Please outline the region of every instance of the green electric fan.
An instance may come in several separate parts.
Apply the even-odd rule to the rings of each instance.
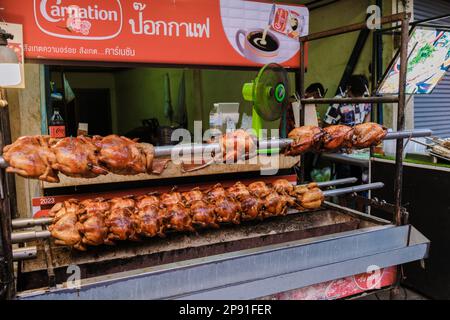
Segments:
[[[242,92],[245,100],[253,102],[252,122],[252,126],[259,138],[261,138],[261,129],[265,128],[267,122],[272,122],[281,119],[282,122],[280,136],[282,138],[286,138],[286,122],[287,106],[289,101],[288,96],[289,89],[288,84],[288,78],[286,70],[280,65],[275,63],[271,63],[264,66],[260,71],[256,79],[249,83],[244,84]]]

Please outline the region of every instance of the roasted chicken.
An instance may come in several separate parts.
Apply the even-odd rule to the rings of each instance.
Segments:
[[[125,137],[121,137],[116,135],[110,135],[106,137],[95,136],[94,139],[95,144],[99,149],[99,160],[110,172],[121,175],[133,175],[147,172],[151,173],[154,154],[153,146],[140,144]]]
[[[340,149],[348,149],[352,148],[353,144],[353,138],[354,130],[352,127],[343,125],[333,125],[335,126],[330,126],[323,129],[324,132],[322,148],[326,151],[332,151]]]
[[[163,193],[160,197],[160,204],[167,207],[171,205],[182,204],[183,200],[182,194],[179,192],[174,191],[167,193]]]
[[[288,135],[289,139],[293,139],[293,143],[289,147],[286,153],[287,155],[294,156],[299,155],[305,152],[317,150],[320,146],[321,139],[325,135],[322,129],[318,127],[312,126],[303,126],[293,129]]]
[[[278,179],[274,181],[272,185],[274,189],[274,190],[280,194],[290,194],[294,191],[294,187],[288,180],[282,179]]]
[[[137,208],[140,209],[141,209],[147,206],[152,206],[159,207],[160,205],[160,198],[154,194],[150,194],[148,195],[142,196],[137,199]]]
[[[88,178],[93,178],[99,175],[105,175],[109,172],[98,164],[98,149],[94,144],[90,138],[82,136],[74,138],[74,137],[65,138],[58,141],[51,145],[51,150],[54,154],[57,160],[52,164],[52,168],[61,172],[66,175],[71,177]]]
[[[130,196],[114,198],[110,200],[105,200],[101,198],[85,200],[81,202],[70,200],[55,205],[49,213],[54,217],[53,223],[49,228],[56,244],[71,246],[79,250],[86,250],[86,246],[96,246],[104,244],[114,244],[115,241],[138,240],[142,237],[164,237],[166,232],[172,231],[185,232],[195,232],[196,228],[218,228],[220,223],[227,223],[238,224],[242,221],[260,220],[271,217],[286,215],[288,207],[294,207],[302,211],[320,208],[324,199],[322,191],[318,188],[316,183],[294,187],[288,180],[279,179],[270,184],[261,181],[253,182],[247,186],[239,182],[226,189],[219,183],[205,192],[197,188],[181,193],[174,191],[157,195],[155,193],[137,197]]]
[[[354,140],[353,146],[357,148],[367,148],[371,146],[377,146],[387,134],[387,128],[378,124],[374,123],[363,123],[354,127]]]
[[[5,171],[9,173],[15,173],[26,178],[35,178],[40,180],[54,183],[59,182],[59,179],[56,172],[51,166],[56,162],[56,158],[54,154],[50,149],[48,143],[50,138],[42,136],[26,136],[20,138],[10,145],[4,147],[3,152],[4,159],[8,162],[9,166]]]
[[[157,236],[164,237],[163,223],[163,219],[159,215],[159,208],[154,205],[146,205],[140,208],[139,207],[136,217],[137,226],[136,231],[141,235],[147,237],[153,237]]]
[[[232,186],[227,189],[228,194],[238,200],[240,200],[246,197],[250,197],[250,193],[246,186],[240,182],[237,182]]]
[[[191,190],[192,191],[184,192],[182,194],[182,196],[186,205],[190,205],[195,201],[203,200],[203,198],[204,196],[202,191],[198,187]]]
[[[180,203],[178,204],[174,204],[168,205],[165,209],[164,217],[168,218],[167,228],[177,231],[185,231],[196,232],[192,225],[192,221],[189,210],[183,205]]]
[[[127,240],[137,241],[139,238],[137,234],[138,224],[137,220],[133,212],[128,208],[117,207],[112,209],[106,219],[106,224],[108,228],[108,240],[111,241],[120,240],[122,241]]]
[[[78,228],[78,224],[79,202],[76,200],[69,200],[57,204],[51,209],[49,215],[53,218],[53,222],[48,229],[55,240],[55,244],[62,245],[71,246],[78,250],[83,251],[87,250],[82,243],[82,237]]]
[[[316,183],[311,183],[305,186],[299,186],[295,188],[295,197],[299,200],[295,203],[299,203],[300,208],[312,210],[310,209],[318,209],[322,205],[324,198],[322,191],[318,187]]]
[[[108,228],[105,221],[105,215],[109,208],[108,202],[107,202],[102,199],[97,199],[95,200],[87,200],[82,202],[81,205],[82,209],[79,213],[79,221],[77,227],[79,231],[82,236],[82,243],[85,245],[96,246],[104,244],[112,244],[108,237]]]
[[[213,201],[216,199],[223,198],[227,196],[227,192],[226,191],[220,183],[219,183],[215,185],[210,189],[206,191],[206,196],[207,200],[212,201]]]
[[[216,228],[220,226],[216,223],[216,219],[214,205],[208,203],[202,200],[195,200],[190,203],[190,209],[192,217],[192,225],[202,228],[209,228],[207,227]]]
[[[248,189],[252,195],[259,198],[263,198],[270,194],[272,191],[266,183],[261,181],[257,181],[259,182],[254,182],[248,185]]]
[[[222,136],[220,140],[223,162],[228,163],[233,163],[242,160],[250,158],[256,155],[256,150],[257,150],[255,137],[254,137],[245,130],[240,129],[235,131],[226,133]]]
[[[262,211],[264,202],[260,199],[256,197],[248,195],[241,195],[239,198],[241,218],[244,221],[259,219],[262,219],[263,217]]]
[[[239,203],[234,199],[230,197],[221,197],[214,200],[213,202],[217,219],[217,222],[222,223],[227,223],[240,224],[240,217],[239,213],[241,210]]]
[[[275,216],[285,215],[287,211],[288,197],[284,195],[281,195],[275,192],[271,192],[265,197],[263,201],[264,211],[264,216],[265,218]]]

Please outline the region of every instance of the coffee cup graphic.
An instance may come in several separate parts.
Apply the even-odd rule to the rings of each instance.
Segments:
[[[263,37],[265,29],[260,28],[246,31],[241,29],[237,31],[236,36],[236,44],[240,52],[248,59],[254,62],[260,63],[265,64],[263,63],[273,62],[273,58],[274,58],[278,55],[280,46],[280,42],[276,36],[268,30],[264,42]]]

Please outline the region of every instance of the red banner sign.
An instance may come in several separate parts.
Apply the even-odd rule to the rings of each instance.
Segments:
[[[298,37],[308,33],[308,11],[304,6],[280,5],[258,1],[230,0],[80,0],[3,0],[1,5],[6,9],[1,13],[6,21],[23,24],[24,30],[25,57],[33,59],[126,62],[207,65],[256,66],[272,62],[279,63],[287,67],[299,67],[299,48]]]

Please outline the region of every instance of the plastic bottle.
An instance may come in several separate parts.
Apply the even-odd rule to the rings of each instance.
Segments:
[[[222,132],[222,122],[221,115],[219,111],[218,104],[214,104],[213,107],[210,112],[209,117],[210,136],[213,141],[215,137],[221,136]]]
[[[52,138],[63,138],[66,136],[65,133],[65,124],[64,120],[60,114],[58,109],[56,107],[52,116],[49,123],[49,133]]]

